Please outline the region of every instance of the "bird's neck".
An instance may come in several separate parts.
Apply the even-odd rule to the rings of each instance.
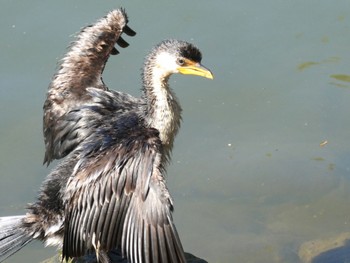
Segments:
[[[173,142],[180,126],[181,116],[181,107],[175,95],[170,88],[168,83],[169,75],[163,74],[161,70],[154,68],[150,72],[146,67],[143,75],[144,93],[147,103],[147,115],[146,120],[149,126],[158,130],[160,134],[160,138],[164,147],[165,152],[168,158],[173,146]]]

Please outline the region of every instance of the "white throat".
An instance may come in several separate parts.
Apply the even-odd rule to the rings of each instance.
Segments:
[[[168,79],[171,74],[179,72],[177,69],[176,58],[172,55],[163,51],[163,53],[158,54],[154,62],[151,78],[151,84],[152,88],[151,93],[151,97],[152,101],[149,102],[151,107],[150,111],[151,115],[149,126],[157,129],[160,133],[160,138],[164,146],[168,146],[171,150],[174,138],[179,128],[181,116],[180,117],[181,108],[175,95],[168,85]]]

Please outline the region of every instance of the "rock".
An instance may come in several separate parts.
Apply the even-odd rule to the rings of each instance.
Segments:
[[[96,263],[96,259],[95,255],[86,255],[86,256],[69,261],[69,263]],[[122,258],[120,253],[119,252],[115,250],[109,254],[111,261],[111,263],[128,263],[128,261],[127,260]],[[187,261],[187,263],[209,263],[203,259],[198,258],[192,254],[188,253],[185,252],[185,256]],[[61,256],[62,255],[57,255],[55,256],[42,262],[43,263],[62,263]]]
[[[339,235],[338,236],[325,239],[319,239],[306,242],[302,244],[299,250],[298,254],[303,263],[328,263],[332,262],[341,263],[345,263],[350,262],[350,232],[346,232]]]

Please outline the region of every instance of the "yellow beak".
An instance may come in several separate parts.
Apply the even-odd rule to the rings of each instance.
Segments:
[[[179,73],[184,74],[196,75],[199,76],[204,77],[209,79],[213,79],[214,77],[211,71],[200,64],[199,63],[195,63],[193,64],[187,65],[179,67],[178,69]]]

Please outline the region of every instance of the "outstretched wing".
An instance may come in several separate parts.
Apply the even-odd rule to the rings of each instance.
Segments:
[[[165,184],[161,164],[161,144],[157,130],[138,126],[134,129],[137,117],[128,116],[128,122],[122,121],[125,127],[115,124],[119,128],[118,139],[103,132],[102,141],[98,139],[84,146],[80,162],[76,165],[74,175],[67,184],[66,205],[66,215],[63,252],[65,258],[80,256],[92,251],[96,251],[98,257],[104,258],[105,253],[115,248],[119,247],[130,262],[185,262],[183,249],[172,219],[173,204]]]
[[[135,35],[135,32],[128,27],[128,19],[124,9],[118,9],[110,12],[106,17],[101,19],[94,24],[83,28],[65,56],[62,60],[58,70],[53,79],[49,87],[46,100],[44,104],[43,130],[44,134],[46,152],[44,162],[48,164],[54,159],[60,159],[69,153],[77,145],[73,145],[71,149],[57,149],[55,142],[60,139],[62,127],[55,126],[59,120],[63,118],[65,114],[77,106],[85,103],[91,99],[90,95],[86,91],[87,88],[92,87],[103,90],[107,90],[102,79],[102,74],[106,63],[110,55],[119,53],[114,46],[117,44],[123,48],[128,46],[128,43],[120,36],[124,33],[130,36]]]

